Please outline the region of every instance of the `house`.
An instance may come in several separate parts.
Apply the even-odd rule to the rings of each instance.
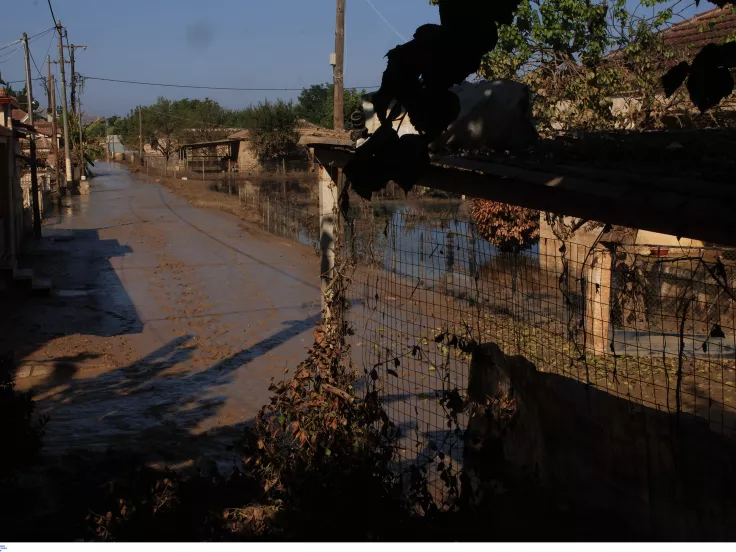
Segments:
[[[259,159],[251,138],[250,130],[238,130],[225,138],[182,145],[179,149],[180,166],[182,164],[190,170],[223,171],[235,169],[241,172],[257,172],[267,170],[280,170],[278,166],[281,162],[265,163]],[[304,120],[299,120],[296,127],[296,131],[300,138],[305,135],[312,135],[319,132],[326,133],[334,132],[328,129],[322,129]],[[293,154],[300,161],[304,161],[305,157],[300,150],[296,149]],[[306,163],[301,169],[305,170],[308,168]]]
[[[20,143],[23,156],[30,158],[30,135],[34,133],[36,140],[36,155],[37,177],[41,199],[41,214],[50,209],[53,195],[58,192],[59,187],[56,181],[56,170],[55,165],[57,161],[54,144],[58,148],[62,147],[61,132],[58,127],[54,137],[53,123],[47,120],[45,115],[34,114],[34,127],[29,126],[30,117],[26,111],[16,108],[11,111],[11,120],[14,128],[21,133]],[[23,198],[23,206],[26,218],[30,217],[32,207],[31,188],[31,173],[29,167],[21,170],[21,187]]]
[[[659,33],[664,44],[674,49],[681,58],[690,59],[708,43],[720,43],[736,40],[736,15],[730,7],[712,9],[675,24]],[[678,255],[689,249],[703,247],[704,242],[683,237],[641,230],[628,229],[624,232],[618,232],[609,237],[608,242],[632,245],[637,254],[667,256]],[[542,259],[553,259],[560,256],[558,252],[560,244],[546,221],[545,213],[541,213],[540,228],[540,236],[542,243],[540,250]],[[690,127],[695,117],[693,105],[687,104],[679,113],[662,119],[667,127],[679,129]],[[733,94],[722,102],[710,115],[715,120],[722,121],[736,117],[736,98]],[[584,247],[588,247],[595,243],[600,233],[600,229],[587,230],[583,227],[573,233],[569,241]],[[641,102],[636,97],[613,97],[613,113],[641,108]],[[668,147],[683,149],[692,145],[673,137]],[[611,52],[610,57],[615,58],[618,52]],[[694,139],[683,134],[686,141]],[[566,218],[566,223],[572,223],[572,218]],[[662,92],[661,99],[665,99]]]
[[[4,263],[15,258],[22,239],[26,232],[23,222],[23,196],[20,183],[20,144],[14,132],[12,112],[20,107],[16,99],[8,95],[4,90],[0,89],[0,262]]]

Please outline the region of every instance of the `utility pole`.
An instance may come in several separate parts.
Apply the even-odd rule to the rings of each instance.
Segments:
[[[109,162],[109,136],[108,123],[106,118],[105,127],[105,139],[106,145],[105,158],[106,162]]]
[[[75,61],[74,46],[68,47],[69,51],[70,67],[71,72],[70,85],[70,105],[71,109],[72,117],[74,117],[76,113],[76,82]]]
[[[83,126],[82,117],[81,98],[78,94],[78,109],[77,113],[79,124],[80,151],[80,180],[86,180],[85,170],[86,162],[85,164],[84,149],[84,145]]]
[[[143,141],[142,118],[142,112],[140,104],[138,107],[139,123],[139,152],[140,162],[143,166]]]
[[[29,134],[30,148],[31,185],[33,220],[33,234],[35,239],[39,239],[42,237],[41,230],[41,220],[38,181],[37,176],[35,132],[33,114],[33,96],[31,82],[30,59],[27,34],[24,32],[22,36],[25,56],[26,88],[26,93],[28,105],[29,126],[32,128]]]
[[[69,45],[68,47],[70,54],[71,83],[70,87],[71,91],[70,101],[72,114],[76,114],[75,109],[80,105],[78,95],[77,87],[79,76],[76,72],[75,67],[75,50],[80,49],[86,50],[87,46],[81,45]]]
[[[53,136],[52,141],[52,145],[55,158],[55,173],[57,190],[61,185],[60,162],[59,154],[58,137],[57,112],[55,90],[55,81],[54,77],[51,73],[51,66],[50,55],[47,59],[47,80],[49,87],[50,100],[49,105],[52,118],[52,132]]]
[[[63,33],[60,19],[57,23],[57,31],[59,38],[59,61],[61,80],[63,125],[64,137],[65,158],[66,172],[66,187],[71,188],[73,178],[72,173],[72,166],[70,154],[69,125],[68,119],[67,102],[66,82],[64,60]]]
[[[337,0],[336,26],[335,39],[335,65],[333,69],[334,87],[334,130],[344,130],[344,60],[346,0]]]
[[[80,180],[85,180],[85,165],[84,152],[83,131],[81,101],[81,95],[76,88],[79,80],[79,76],[75,69],[75,50],[80,49],[86,50],[87,46],[81,45],[72,45],[66,46],[69,50],[71,75],[71,92],[70,101],[72,116],[78,118],[80,141],[79,154],[80,152]]]

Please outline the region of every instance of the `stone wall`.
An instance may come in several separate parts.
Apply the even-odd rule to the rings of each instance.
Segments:
[[[630,532],[664,540],[698,539],[716,540],[736,538],[736,464],[736,443],[730,438],[712,432],[706,422],[683,415],[677,416],[639,405],[562,376],[538,372],[534,365],[522,357],[508,357],[494,344],[479,346],[473,356],[469,385],[469,397],[475,404],[475,414],[469,423],[466,441],[465,464],[477,490],[490,475],[515,480],[534,481],[560,499],[611,514],[611,519],[623,520],[622,534]],[[495,397],[494,408],[488,410],[489,398]]]

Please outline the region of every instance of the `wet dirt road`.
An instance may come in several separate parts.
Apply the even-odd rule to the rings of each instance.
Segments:
[[[196,208],[157,185],[139,181],[124,168],[101,165],[87,195],[67,198],[61,213],[44,226],[44,240],[33,245],[22,263],[52,277],[56,293],[51,298],[25,300],[3,333],[1,351],[14,351],[17,360],[48,367],[46,376],[17,379],[19,389],[35,389],[39,412],[50,416],[45,443],[49,453],[78,449],[122,448],[174,466],[214,454],[221,460],[226,448],[266,401],[271,377],[282,378],[286,368],[294,368],[305,356],[319,312],[318,264],[313,250],[260,232],[225,213]]]

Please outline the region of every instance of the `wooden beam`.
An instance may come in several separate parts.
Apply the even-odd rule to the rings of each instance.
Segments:
[[[527,169],[495,163],[452,157],[436,157],[416,185],[476,198],[481,198],[559,214],[725,245],[736,246],[736,218],[733,214],[733,206],[736,202],[736,187],[732,190],[724,184],[682,179],[648,179],[645,183],[640,176],[634,175],[629,180],[619,173],[609,180],[583,176],[582,170],[573,175]],[[344,148],[331,145],[312,144],[317,161],[342,168],[349,162],[353,154]]]

